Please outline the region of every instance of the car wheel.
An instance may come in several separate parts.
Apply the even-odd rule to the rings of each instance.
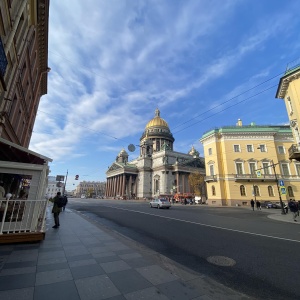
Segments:
[[[167,207],[168,210],[170,207]]]
[[[150,204],[150,208],[152,208],[152,204]]]
[[[159,210],[161,208],[159,204],[157,207]]]

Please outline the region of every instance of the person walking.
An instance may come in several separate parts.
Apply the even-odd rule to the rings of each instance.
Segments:
[[[53,206],[52,211],[54,218],[55,225],[51,228],[58,228],[60,226],[59,219],[59,215],[61,211],[61,209],[58,205],[59,198],[61,198],[61,193],[59,192],[57,192],[57,194],[54,198],[50,198],[49,201],[53,202]]]
[[[66,195],[63,196],[64,200],[64,205],[62,209],[64,212],[66,207],[66,206],[68,202],[68,199]]]
[[[252,198],[250,203],[253,211],[254,211],[254,207],[255,203],[253,199]]]
[[[298,212],[299,209],[298,204],[295,200],[290,200],[288,204],[289,208],[293,215],[293,219],[296,223],[297,222]]]
[[[257,200],[256,202],[256,206],[257,210],[261,210],[261,205],[260,201]]]

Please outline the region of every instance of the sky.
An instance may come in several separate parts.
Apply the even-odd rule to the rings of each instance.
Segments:
[[[41,98],[29,149],[53,159],[50,168],[52,176],[68,174],[66,190],[73,190],[80,181],[105,181],[108,168],[123,148],[129,153],[129,161],[139,156],[139,147],[132,153],[127,148],[129,144],[138,145],[146,125],[154,116],[155,109],[159,108],[162,118],[166,120],[175,139],[173,150],[187,154],[193,145],[203,157],[203,149],[199,140],[204,133],[216,127],[235,125],[240,118],[245,126],[254,121],[257,125],[277,125],[288,124],[288,118],[283,100],[275,98],[278,83],[288,64],[300,60],[300,0],[267,0],[263,1],[243,0],[120,0],[50,0],[48,64],[51,70],[48,76],[48,94]],[[75,181],[75,175],[79,175],[79,181]]]

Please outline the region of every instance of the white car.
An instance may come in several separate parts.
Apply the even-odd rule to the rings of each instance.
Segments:
[[[150,202],[150,208],[155,207],[159,209],[161,208],[165,208],[169,209],[171,206],[171,204],[167,199],[163,198],[157,198],[159,199],[155,199]]]

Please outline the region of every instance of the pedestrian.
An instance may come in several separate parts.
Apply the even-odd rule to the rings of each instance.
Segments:
[[[253,199],[252,198],[250,203],[251,203],[252,210],[254,211],[254,207],[255,203]]]
[[[53,206],[52,211],[54,218],[55,225],[51,228],[58,228],[60,226],[59,219],[59,215],[61,211],[61,209],[58,205],[59,198],[61,198],[61,193],[59,192],[57,192],[57,194],[54,198],[50,198],[49,201],[53,202]]]
[[[261,210],[261,206],[260,201],[257,200],[256,202],[256,206],[257,210]]]
[[[64,212],[66,207],[66,206],[68,202],[68,199],[66,195],[63,196],[64,200],[64,205],[62,209]]]
[[[290,199],[289,203],[288,204],[290,210],[293,214],[293,219],[296,223],[297,222],[298,212],[299,209],[298,204],[295,200]]]

